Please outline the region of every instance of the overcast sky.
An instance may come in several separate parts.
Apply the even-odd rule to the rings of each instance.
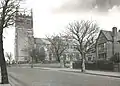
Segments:
[[[37,37],[45,37],[46,34],[58,33],[64,30],[69,22],[71,22],[75,20],[79,20],[83,19],[88,20],[96,20],[98,24],[101,28],[101,29],[110,30],[114,26],[118,27],[119,30],[120,26],[120,0],[27,0],[24,5],[23,7],[30,8],[34,9],[33,10],[34,20],[34,28],[33,26],[34,32],[34,36]],[[4,40],[4,44],[5,52],[14,52],[14,29],[7,29],[5,30],[4,31],[4,36],[6,37]]]

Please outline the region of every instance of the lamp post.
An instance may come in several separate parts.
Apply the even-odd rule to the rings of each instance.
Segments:
[[[32,69],[33,67],[33,57],[32,55],[31,67]]]
[[[31,56],[30,54],[31,59],[30,57],[30,62],[31,66],[30,64],[31,68],[33,68],[33,60],[34,52],[31,48],[30,52]]]

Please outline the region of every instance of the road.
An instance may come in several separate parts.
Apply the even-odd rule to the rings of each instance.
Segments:
[[[120,80],[119,78],[115,78],[103,76],[89,75],[90,74],[76,73],[60,71],[50,70],[45,70],[38,68],[8,68],[9,78],[10,79],[14,80],[17,84],[18,83],[20,84],[15,86],[120,86]]]

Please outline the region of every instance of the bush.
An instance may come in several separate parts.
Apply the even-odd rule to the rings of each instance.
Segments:
[[[120,63],[120,57],[119,53],[115,53],[115,55],[111,57],[111,59],[110,60],[115,63]]]

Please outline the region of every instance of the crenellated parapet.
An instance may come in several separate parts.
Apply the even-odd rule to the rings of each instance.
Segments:
[[[27,14],[17,13],[16,17],[28,18],[31,18],[33,16],[31,14]]]
[[[32,10],[27,10],[29,11],[21,10],[23,11],[18,11],[16,12],[15,23],[16,27],[21,28],[28,29],[32,29],[33,27],[33,21]]]

